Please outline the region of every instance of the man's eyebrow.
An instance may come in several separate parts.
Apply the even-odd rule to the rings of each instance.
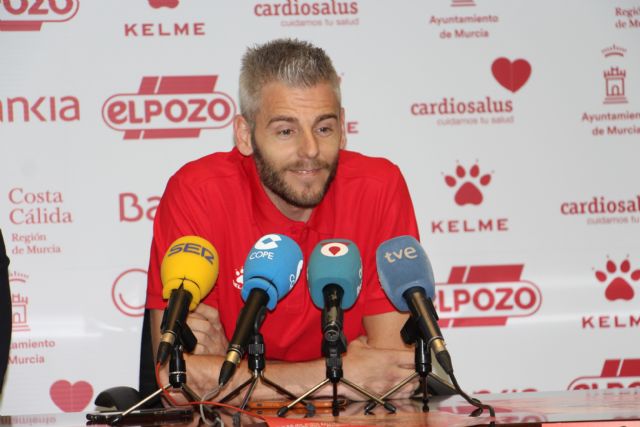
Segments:
[[[292,123],[296,123],[298,120],[296,118],[289,116],[275,116],[268,120],[267,126],[271,125],[273,123],[282,121]]]
[[[318,117],[315,122],[318,123],[325,120],[333,119],[338,120],[338,116],[334,113],[327,113],[329,114],[324,114]]]

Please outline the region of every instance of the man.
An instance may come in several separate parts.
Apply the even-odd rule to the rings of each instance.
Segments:
[[[201,393],[213,389],[241,307],[242,266],[253,244],[265,234],[278,233],[291,237],[301,246],[306,262],[317,242],[330,238],[345,238],[356,242],[363,259],[363,287],[356,304],[345,312],[345,333],[349,343],[343,362],[345,378],[380,394],[413,371],[413,351],[402,343],[399,333],[407,317],[396,312],[382,291],[376,272],[375,251],[382,241],[400,235],[418,236],[416,220],[406,184],[398,168],[385,159],[370,158],[344,150],[346,142],[343,110],[341,106],[339,80],[331,62],[322,49],[296,40],[276,40],[249,50],[243,59],[240,81],[240,115],[234,119],[235,148],[230,152],[213,154],[185,165],[170,179],[156,214],[149,272],[147,307],[152,309],[151,324],[154,349],[158,346],[162,310],[166,304],[162,299],[159,266],[168,246],[181,235],[199,235],[210,241],[220,254],[220,273],[213,291],[187,319],[199,341],[194,355],[186,355],[190,386]],[[313,305],[307,288],[305,267],[297,284],[267,316],[261,330],[265,340],[267,364],[265,377],[299,395],[325,378],[325,362],[321,355],[321,311]],[[244,361],[225,390],[231,390],[251,376]],[[254,393],[253,400],[279,397],[275,391],[261,384]],[[341,386],[340,393],[352,398],[362,398],[350,389]],[[168,378],[165,367],[163,381]]]

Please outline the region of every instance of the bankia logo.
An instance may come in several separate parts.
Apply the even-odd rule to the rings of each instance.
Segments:
[[[57,23],[69,21],[77,14],[79,7],[79,0],[5,0],[0,2],[0,31],[40,31],[44,23]]]
[[[464,209],[465,216],[461,218],[434,219],[430,221],[431,225],[430,231],[434,234],[480,233],[509,231],[509,219],[502,216],[477,216],[478,209],[485,201],[485,193],[492,182],[494,170],[488,172],[477,161],[471,165],[458,163],[452,171],[442,173],[444,182],[452,191],[452,199],[456,205]]]
[[[199,76],[179,76],[143,77],[138,92],[113,95],[105,101],[102,111],[104,122],[113,129],[124,132],[124,139],[197,138],[202,130],[223,128],[229,125],[236,113],[236,106],[232,98],[224,92],[215,91],[218,75],[201,75]]]
[[[510,318],[533,316],[538,311],[542,303],[542,295],[539,289],[534,283],[521,279],[524,264],[510,264],[506,265],[490,265],[456,266],[452,268],[447,282],[438,284],[435,301],[440,318],[439,323],[441,327],[505,326]]]
[[[602,370],[599,376],[584,376],[577,378],[570,383],[567,390],[589,390],[608,389],[631,388],[640,388],[640,359],[609,359],[604,362]]]
[[[111,294],[112,300],[116,308],[123,314],[130,317],[140,317],[144,315],[145,301],[146,296],[145,293],[147,278],[147,271],[139,268],[133,268],[125,271],[118,275],[111,288]]]

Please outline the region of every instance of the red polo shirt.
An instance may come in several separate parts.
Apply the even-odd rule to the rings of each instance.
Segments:
[[[385,159],[368,157],[345,150],[341,151],[336,175],[323,200],[314,210],[306,223],[288,219],[272,203],[261,185],[253,158],[244,156],[235,149],[229,152],[215,153],[186,164],[170,180],[156,212],[148,278],[147,308],[164,309],[166,302],[161,295],[160,264],[169,245],[177,238],[186,235],[198,235],[213,243],[219,254],[220,272],[213,290],[203,302],[217,308],[228,340],[233,334],[238,314],[244,304],[240,294],[242,283],[242,268],[248,253],[257,240],[265,234],[275,233],[287,235],[296,241],[303,251],[305,263],[316,244],[322,239],[343,238],[353,240],[361,251],[363,265],[363,286],[359,297],[353,307],[345,311],[344,331],[348,341],[365,334],[362,317],[395,310],[380,287],[376,270],[375,252],[380,243],[390,238],[406,234],[418,237],[418,231],[411,199],[405,182],[397,166]],[[266,342],[266,358],[290,361],[304,361],[321,357],[321,310],[314,306],[308,291],[305,265],[299,280],[290,293],[280,300],[274,310],[268,313],[260,330]]]

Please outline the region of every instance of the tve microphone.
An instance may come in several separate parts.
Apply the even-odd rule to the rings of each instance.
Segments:
[[[437,323],[438,318],[432,300],[435,294],[435,285],[432,268],[424,250],[418,241],[413,236],[401,236],[383,242],[376,251],[377,270],[383,289],[398,311],[410,311],[427,346],[431,347],[439,363],[448,374],[452,374],[453,370],[452,363],[439,327]]]
[[[177,337],[186,321],[187,316],[189,311],[193,311],[200,302],[212,289],[217,278],[219,270],[219,261],[217,252],[213,245],[204,238],[196,236],[183,236],[171,244],[162,261],[161,268],[161,280],[163,284],[163,299],[170,299],[162,319],[161,330],[162,334],[156,358],[158,363],[164,364],[168,358]]]
[[[290,291],[299,278],[303,263],[303,257],[302,252],[297,243],[287,236],[276,234],[268,234],[259,239],[249,253],[243,268],[243,284],[241,295],[245,304],[239,315],[234,333],[228,347],[226,358],[222,365],[219,377],[219,386],[224,385],[233,375],[244,354],[245,349],[255,329],[260,326],[265,315],[265,307],[270,310],[274,309],[278,301]]]
[[[343,323],[343,309],[348,309],[355,303],[362,286],[362,263],[360,253],[354,242],[344,239],[331,239],[319,242],[312,252],[307,269],[308,284],[311,297],[314,304],[318,307],[323,309],[322,320],[322,329],[325,340],[329,342],[334,342],[340,339]]]

